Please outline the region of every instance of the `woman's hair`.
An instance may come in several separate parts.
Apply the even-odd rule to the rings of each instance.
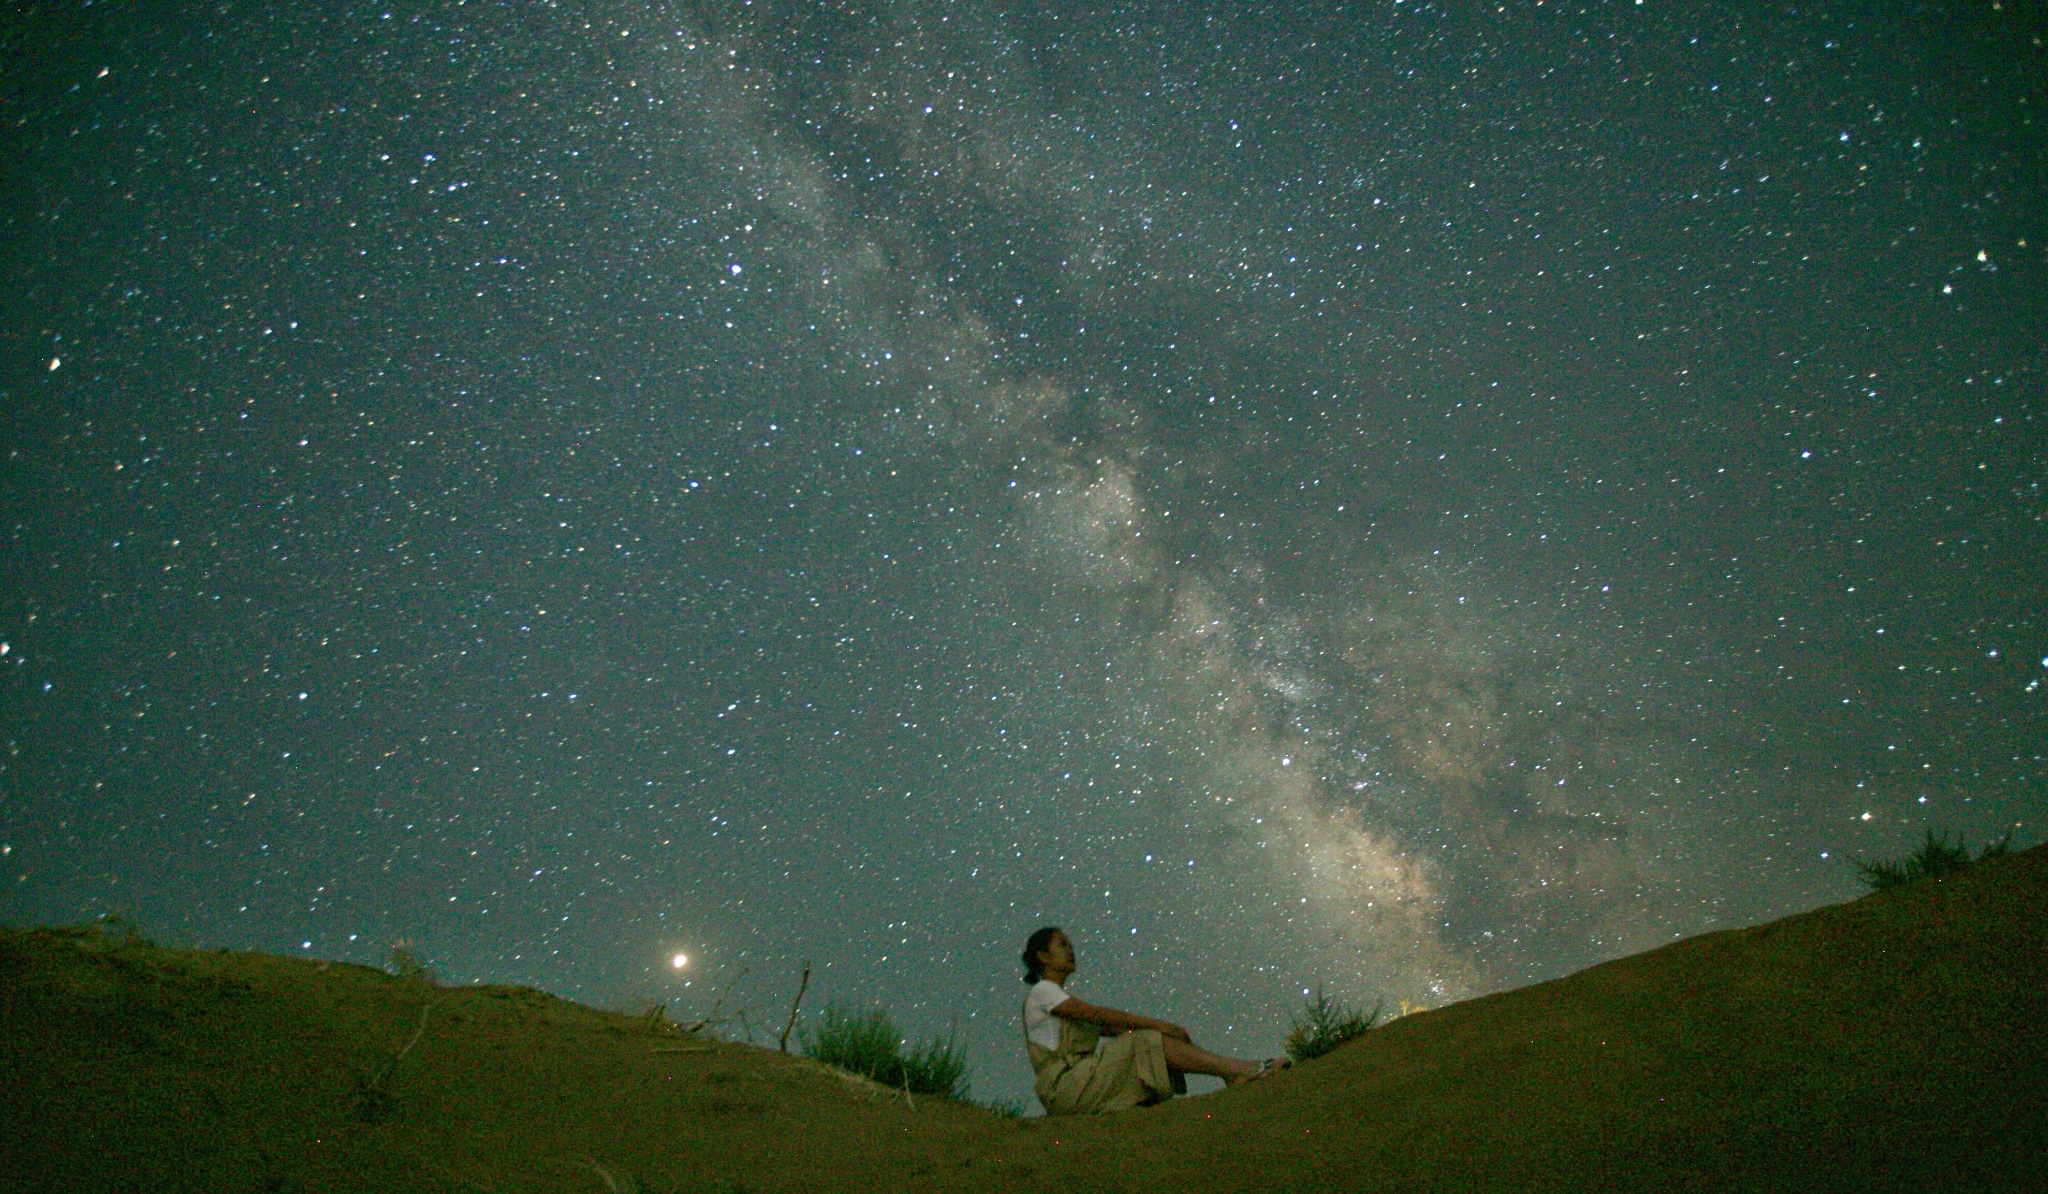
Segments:
[[[1025,971],[1023,982],[1028,985],[1036,984],[1043,978],[1042,969],[1037,955],[1049,947],[1054,935],[1061,931],[1058,926],[1046,926],[1037,930],[1028,938],[1022,953],[1022,961]]]

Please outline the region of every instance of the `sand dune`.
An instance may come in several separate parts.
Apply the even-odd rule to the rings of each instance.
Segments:
[[[595,1011],[525,988],[439,986],[362,967],[250,954],[172,950],[102,931],[0,931],[0,1189],[63,1191],[459,1191],[1143,1190],[2030,1190],[2048,1188],[2048,849],[2038,847],[1952,877],[1747,929],[1697,937],[1551,982],[1397,1020],[1328,1057],[1263,1083],[1150,1110],[1090,1120],[1010,1120],[942,1099],[904,1097],[808,1061],[745,1045],[699,1041],[633,1016]]]

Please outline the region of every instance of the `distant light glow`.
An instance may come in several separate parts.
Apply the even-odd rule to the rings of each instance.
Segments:
[[[687,954],[679,952],[673,955],[671,961],[672,968],[679,970],[683,968],[687,965],[688,959]]]

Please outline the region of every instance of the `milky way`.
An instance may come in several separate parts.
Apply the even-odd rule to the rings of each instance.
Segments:
[[[909,1033],[963,1032],[982,1094],[1023,1096],[1015,951],[1034,926],[1064,924],[1081,952],[1076,991],[1176,1017],[1226,1051],[1273,1053],[1304,988],[1427,1007],[1856,894],[1853,860],[1903,851],[1931,830],[2032,842],[2045,796],[2041,313],[2048,310],[2040,18],[1979,6],[1907,19],[1838,5],[1156,6],[757,3],[307,9],[225,4],[168,27],[108,4],[10,17],[5,309],[8,528],[0,826],[9,921],[129,915],[163,939],[378,963],[402,940],[451,980],[527,983],[604,1005],[751,1008],[728,1032],[764,1029],[813,962],[812,999],[886,1004]]]

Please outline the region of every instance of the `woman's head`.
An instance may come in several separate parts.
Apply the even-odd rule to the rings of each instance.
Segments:
[[[1030,935],[1022,952],[1021,960],[1025,971],[1024,981],[1027,985],[1036,984],[1044,977],[1045,959],[1040,956],[1052,948],[1055,940],[1065,940],[1064,932],[1057,926],[1045,926]]]

